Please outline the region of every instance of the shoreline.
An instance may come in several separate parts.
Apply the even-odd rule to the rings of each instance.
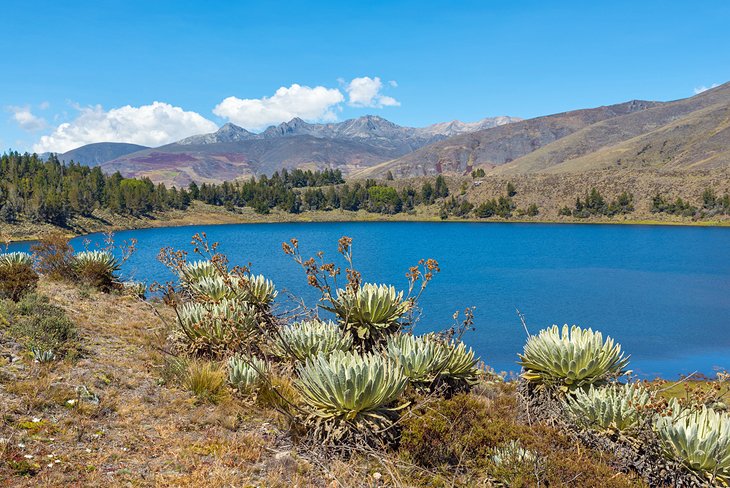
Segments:
[[[644,219],[640,218],[619,220],[615,219],[526,219],[522,218],[502,219],[453,218],[442,220],[437,215],[421,214],[399,214],[388,216],[361,211],[343,211],[339,210],[308,212],[293,214],[281,212],[265,215],[256,214],[248,209],[235,213],[214,207],[175,212],[171,214],[154,215],[147,218],[122,218],[121,222],[86,226],[82,224],[76,227],[64,228],[53,226],[49,224],[33,224],[27,232],[12,227],[18,224],[5,224],[0,227],[0,237],[4,243],[19,243],[39,240],[43,236],[57,231],[71,238],[98,233],[160,228],[206,225],[298,223],[399,222],[442,223],[517,224],[600,225],[670,226],[687,227],[708,227],[719,228],[730,227],[730,220],[716,220],[694,221]],[[93,220],[98,223],[102,218]]]

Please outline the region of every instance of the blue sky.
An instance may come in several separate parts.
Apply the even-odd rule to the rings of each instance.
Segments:
[[[273,2],[113,1],[102,2],[5,0],[0,7],[3,21],[0,49],[3,71],[0,81],[0,149],[64,151],[82,143],[114,139],[153,145],[207,130],[230,120],[255,131],[296,114],[308,120],[340,120],[372,112],[400,124],[418,126],[453,119],[468,121],[499,115],[529,117],[636,99],[668,100],[691,96],[696,89],[730,81],[730,1],[715,1],[463,1]]]

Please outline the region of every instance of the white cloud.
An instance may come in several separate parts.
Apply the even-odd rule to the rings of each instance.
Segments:
[[[187,111],[169,104],[155,101],[151,104],[138,107],[126,106],[105,111],[100,105],[85,108],[77,107],[80,113],[73,121],[60,124],[50,135],[43,136],[33,147],[34,152],[64,152],[86,144],[98,142],[121,142],[134,143],[149,146],[160,146],[192,135],[214,131],[218,128],[215,123],[206,119],[196,112]]]
[[[694,94],[698,94],[708,90],[719,86],[719,84],[715,83],[713,83],[710,87],[702,86],[694,88]]]
[[[47,110],[50,106],[50,102],[46,101],[44,101],[39,104],[39,108],[42,110]]]
[[[226,98],[213,109],[213,113],[247,129],[253,130],[262,129],[270,125],[288,121],[296,117],[311,121],[324,122],[337,120],[336,110],[338,105],[344,101],[344,97],[338,88],[328,88],[321,86],[311,87],[293,84],[289,87],[280,87],[273,96],[256,99],[241,99],[234,96]]]
[[[349,96],[349,105],[356,107],[360,107],[381,108],[385,106],[399,106],[400,102],[389,96],[383,95],[379,92],[383,89],[383,83],[379,77],[371,78],[366,76],[364,77],[354,78],[345,88]],[[389,84],[394,87],[398,84],[392,80]]]
[[[36,131],[44,129],[47,125],[45,119],[33,114],[29,106],[12,106],[7,108],[13,113],[13,119],[23,130],[32,131]]]

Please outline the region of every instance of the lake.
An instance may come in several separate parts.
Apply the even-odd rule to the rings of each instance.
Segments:
[[[114,235],[117,242],[134,237],[138,239],[138,252],[124,265],[123,276],[148,282],[172,279],[172,275],[155,259],[160,248],[167,245],[191,250],[190,236],[203,230],[235,264],[252,263],[252,270],[273,279],[279,289],[304,297],[306,305],[315,306],[317,295],[306,283],[304,272],[281,249],[281,243],[295,236],[305,258],[322,249],[331,260],[337,259],[337,239],[345,234],[353,238],[354,261],[366,281],[383,282],[406,288],[405,271],[422,258],[435,258],[442,270],[428,287],[420,301],[423,311],[417,333],[450,327],[454,311],[476,306],[476,330],[465,335],[465,341],[491,366],[500,371],[517,371],[516,352],[521,352],[526,336],[515,310],[521,310],[532,333],[552,324],[575,324],[596,329],[615,338],[632,357],[631,368],[645,378],[660,375],[668,379],[696,371],[711,375],[717,368],[730,369],[730,228],[610,225],[459,223],[370,222],[366,223],[302,223],[201,226],[124,231]],[[28,243],[11,244],[11,250],[27,249]],[[83,237],[72,242],[76,249],[83,249]],[[88,236],[94,242],[102,241],[100,235]],[[279,301],[284,302],[287,294],[280,292]]]

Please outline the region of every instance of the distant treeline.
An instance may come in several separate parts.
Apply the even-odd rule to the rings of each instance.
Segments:
[[[103,209],[119,215],[145,216],[151,212],[173,209],[186,209],[194,199],[231,209],[238,207],[252,207],[257,213],[265,214],[276,208],[293,213],[311,210],[345,209],[387,213],[408,211],[421,204],[432,204],[438,199],[448,196],[449,190],[443,177],[439,176],[432,182],[426,182],[417,190],[411,187],[398,190],[385,184],[377,184],[375,180],[345,184],[341,170],[312,171],[296,169],[277,172],[270,177],[263,176],[242,181],[198,185],[194,182],[184,189],[168,188],[163,184],[155,184],[148,178],[125,178],[118,172],[111,175],[104,174],[99,167],[92,168],[74,163],[63,164],[53,155],[44,160],[34,154],[11,153],[0,156],[0,222],[12,223],[21,218],[63,226],[74,216],[92,216],[95,209]]]
[[[264,176],[219,184],[192,184],[181,189],[153,183],[149,178],[125,178],[118,172],[106,176],[99,167],[91,168],[73,163],[63,164],[54,155],[44,160],[35,155],[13,152],[0,156],[0,222],[12,223],[20,219],[65,226],[74,216],[92,216],[95,210],[101,209],[120,215],[142,216],[171,209],[185,209],[195,200],[230,209],[249,207],[263,215],[275,209],[291,213],[340,209],[353,211],[362,210],[386,214],[412,212],[417,206],[438,204],[440,218],[476,218],[537,216],[540,210],[535,203],[519,209],[512,199],[518,192],[513,183],[507,183],[504,195],[474,205],[466,198],[467,184],[463,182],[460,194],[452,196],[443,175],[427,180],[418,187],[401,185],[391,186],[389,179],[380,182],[370,179],[363,182],[346,183],[340,170],[313,171],[296,169],[276,172],[270,177]],[[578,197],[573,207],[562,207],[559,214],[579,218],[627,214],[634,211],[634,197],[625,191],[609,202],[595,187],[583,197]],[[695,217],[699,218],[721,214],[730,214],[730,195],[718,196],[710,189],[703,192],[700,207],[679,198],[671,202],[659,194],[653,198],[652,212]]]

